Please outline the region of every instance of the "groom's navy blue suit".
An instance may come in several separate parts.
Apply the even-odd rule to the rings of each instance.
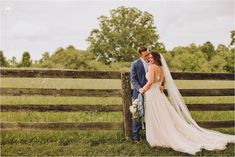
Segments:
[[[131,82],[134,87],[133,93],[132,96],[133,99],[137,99],[138,97],[140,87],[141,89],[147,82],[145,69],[143,63],[141,59],[138,59],[132,63],[131,70],[131,74],[130,72],[131,78]],[[140,140],[139,132],[141,128],[141,124],[138,120],[134,119],[132,121],[132,136],[133,140]]]

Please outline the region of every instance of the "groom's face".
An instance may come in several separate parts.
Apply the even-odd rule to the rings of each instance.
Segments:
[[[142,53],[141,51],[141,56],[140,57],[146,61],[148,61],[149,56],[149,52],[147,51],[143,51]]]

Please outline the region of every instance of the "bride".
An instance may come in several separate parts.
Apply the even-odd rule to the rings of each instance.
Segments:
[[[148,72],[146,75],[148,81],[144,87],[140,89],[140,93],[145,93],[145,112],[146,134],[146,138],[151,147],[157,146],[164,147],[169,147],[177,151],[188,153],[193,155],[202,150],[202,148],[209,150],[222,150],[226,149],[227,143],[235,143],[235,135],[222,134],[222,133],[202,128],[193,120],[187,107],[180,93],[173,80],[163,55],[157,52],[151,52],[149,56],[149,61]],[[164,93],[161,92],[159,88],[164,80],[166,87],[170,100],[168,100]]]

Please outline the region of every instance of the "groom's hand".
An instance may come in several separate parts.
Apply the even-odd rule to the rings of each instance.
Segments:
[[[164,91],[164,86],[160,86],[160,90],[162,94]]]

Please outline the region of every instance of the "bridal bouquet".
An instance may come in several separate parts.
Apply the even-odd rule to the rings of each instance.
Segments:
[[[139,118],[140,116],[138,108],[140,101],[139,103],[140,100],[139,99],[135,99],[129,109],[130,109],[130,111],[132,114],[132,118]]]
[[[140,94],[139,94],[137,99],[136,99],[131,103],[133,104],[129,107],[131,114],[132,112],[132,118],[135,119],[139,120],[142,124],[142,127],[144,127],[143,122],[144,124],[144,111],[143,96]]]

